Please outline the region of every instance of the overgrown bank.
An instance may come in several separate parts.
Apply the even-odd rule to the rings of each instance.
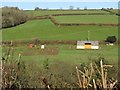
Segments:
[[[26,22],[27,20],[27,15],[23,12],[25,11],[18,9],[20,8],[14,7],[3,7],[2,10],[2,28],[6,28],[15,26]]]
[[[43,63],[41,60],[41,64],[38,64],[33,61],[31,62],[26,62],[24,61],[20,53],[17,58],[15,55],[15,51],[14,47],[10,46],[7,51],[2,58],[3,64],[2,68],[3,70],[3,79],[2,86],[3,84],[3,89],[8,88],[12,88],[16,89],[21,88],[44,88],[52,90],[53,89],[66,88],[93,88],[97,87],[97,89],[95,90],[99,90],[101,87],[101,90],[107,86],[108,89],[106,90],[109,90],[109,88],[114,88],[118,89],[119,87],[117,79],[117,65],[109,63],[104,57],[98,57],[98,59],[94,60],[87,59],[89,60],[89,62],[76,64],[70,64],[66,62],[62,61],[59,61],[52,63],[51,64],[49,59],[44,59]],[[102,61],[104,62],[100,63],[102,59]]]

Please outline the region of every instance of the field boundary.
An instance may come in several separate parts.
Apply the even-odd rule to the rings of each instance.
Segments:
[[[37,45],[42,44],[40,45],[44,44],[49,45],[47,44],[54,45],[63,44],[67,44],[76,45],[78,40],[42,40],[36,39],[34,40],[22,40],[16,41],[12,41],[12,43],[14,46],[21,45],[26,45],[33,44]],[[11,45],[11,41],[2,41],[2,44],[5,45]],[[105,45],[106,44],[105,40],[99,40],[99,44]],[[120,43],[119,39],[118,42],[117,40],[115,44],[120,44]]]
[[[109,10],[107,9],[103,9],[101,10],[111,13],[109,14],[113,14],[119,16],[120,16],[120,14]]]
[[[112,13],[82,13],[80,14],[76,13],[73,13],[69,14],[53,14],[50,16],[63,16],[68,15],[66,16],[71,15],[115,15]]]
[[[31,19],[34,20],[46,19],[50,19],[53,24],[54,22],[54,25],[61,26],[120,26],[120,24],[106,23],[61,23],[56,20],[53,16],[60,16],[73,15],[95,15],[95,14],[91,13],[89,14],[59,14],[47,15],[41,16],[37,16]],[[96,13],[97,16],[98,15],[103,15],[103,13],[101,14]],[[104,14],[105,14],[106,13],[104,13]]]
[[[68,15],[66,16],[71,15],[115,15],[115,13],[109,13],[111,12],[107,13],[69,13],[63,14],[65,13],[59,14],[49,14],[40,16],[36,16],[34,17],[38,17],[51,16],[63,16]]]
[[[109,24],[105,23],[61,23],[57,21],[54,17],[50,16],[49,18],[55,25],[60,26],[120,26],[120,24],[115,24],[107,23]]]
[[[60,26],[120,26],[120,24],[111,24],[99,23],[63,23],[65,24],[61,23]]]

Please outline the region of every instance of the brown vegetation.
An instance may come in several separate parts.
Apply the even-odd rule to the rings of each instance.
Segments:
[[[76,45],[77,44],[77,40],[39,40],[39,38],[36,42],[36,40],[25,40],[21,41],[23,40],[19,41],[14,41],[12,42],[14,46],[28,45],[30,44],[39,45],[43,44],[50,45],[64,44]],[[9,46],[11,43],[11,41],[3,41],[2,43],[3,47],[4,45]],[[99,44],[106,44],[106,42],[104,40],[102,41],[103,40],[99,41]],[[116,42],[115,44],[116,44],[120,43],[120,42]]]
[[[57,48],[49,48],[41,49],[40,47],[36,47],[36,49],[29,48],[31,49],[26,50],[26,52],[23,52],[22,55],[25,56],[38,55],[57,55],[59,53],[59,49]],[[34,53],[33,54],[33,52],[34,52]]]
[[[114,70],[117,69],[112,65],[108,64],[106,65],[107,62],[104,61],[104,58],[99,57],[99,60],[92,62],[89,64],[84,64],[84,63],[79,66],[80,65],[74,65],[72,66],[62,61],[58,61],[58,62],[53,64],[49,64],[49,59],[43,61],[43,67],[37,67],[39,66],[35,63],[31,62],[25,63],[21,58],[21,54],[19,54],[17,60],[13,60],[16,59],[13,57],[14,49],[13,45],[11,42],[11,46],[9,46],[8,50],[5,55],[4,57],[3,55],[2,61],[3,65],[2,66],[2,88],[5,89],[10,89],[29,88],[45,88],[48,90],[50,90],[62,88],[76,88],[87,89],[91,88],[97,90],[101,90],[105,89],[110,90],[119,89],[119,87],[117,79],[112,76],[111,74],[115,75],[115,74]],[[115,69],[111,72],[112,71],[109,71],[111,68]],[[76,66],[76,70],[75,68]]]
[[[77,75],[78,79],[78,83],[77,83],[80,88],[87,88],[91,87],[95,89],[95,90],[102,89],[102,88],[108,90],[108,89],[112,89],[116,87],[115,84],[116,86],[117,80],[111,80],[110,77],[109,79],[107,75],[108,75],[107,69],[110,68],[114,67],[112,66],[114,65],[103,65],[103,61],[101,59],[100,64],[100,68],[98,65],[97,66],[95,62],[94,65],[92,62],[88,67],[84,67],[84,70],[79,70],[77,66],[76,67]]]
[[[3,7],[2,10],[2,28],[5,28],[15,26],[26,22],[27,20],[27,15],[23,12],[25,11],[18,9],[20,8],[14,7]]]

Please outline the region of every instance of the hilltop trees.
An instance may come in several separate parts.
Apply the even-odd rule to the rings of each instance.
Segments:
[[[73,10],[74,8],[74,6],[69,6],[69,10]]]
[[[80,10],[80,8],[78,6],[76,10]]]
[[[87,10],[87,7],[85,5],[84,10]]]
[[[27,21],[27,15],[23,12],[25,11],[21,10],[17,7],[3,7],[2,10],[2,28],[5,28],[15,26],[23,23]]]
[[[34,11],[35,10],[40,10],[40,8],[39,7],[35,7]]]

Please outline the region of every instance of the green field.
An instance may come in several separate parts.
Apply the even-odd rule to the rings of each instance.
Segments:
[[[26,12],[26,14],[33,16],[41,16],[46,15],[59,14],[74,14],[72,13],[76,14],[87,13],[85,14],[90,13],[110,13],[105,11],[99,10],[39,10],[37,11],[29,10],[24,11]]]
[[[113,10],[109,10],[116,13],[119,13],[119,10],[115,9]]]
[[[90,31],[90,40],[104,40],[109,36],[114,36],[118,37],[118,27],[106,26],[64,26],[57,26],[52,23],[49,19],[45,19],[41,20],[32,20],[18,26],[4,29],[1,30],[2,34],[2,39],[3,41],[7,41],[14,40],[12,41],[27,40],[31,40],[35,39],[44,40],[86,40],[88,36],[88,31]],[[46,47],[56,47],[59,49],[59,53],[56,55],[43,55],[37,54],[39,55],[34,54],[39,52],[39,50],[34,50],[32,51],[28,49],[28,46],[25,46],[15,47],[16,55],[19,53],[29,52],[33,53],[33,55],[31,55],[25,56],[23,53],[23,59],[27,61],[31,60],[35,62],[40,62],[48,58],[51,62],[58,61],[64,61],[64,60],[69,63],[78,63],[85,62],[89,61],[89,59],[93,60],[94,59],[98,59],[99,55],[107,59],[108,61],[117,63],[117,54],[118,56],[117,50],[117,46],[108,46],[102,45],[100,50],[76,50],[76,45],[73,46],[69,45],[56,45],[51,46],[49,45]],[[75,15],[71,16],[61,16],[55,17],[59,22],[64,23],[117,23],[117,18],[119,17],[112,15],[96,15],[82,16],[84,15],[78,16],[80,15],[74,16]],[[69,13],[86,13],[96,13],[100,11],[97,11],[54,11],[25,11],[28,13],[34,13],[35,16],[43,15],[48,14]],[[103,12],[105,11],[101,11],[99,12]],[[68,48],[71,47],[73,48]]]
[[[110,24],[108,23],[114,24],[118,23],[118,17],[115,15],[74,15],[70,16],[60,16],[54,17],[58,22],[63,23],[105,23]]]
[[[87,32],[90,31],[90,39],[93,40],[104,40],[108,37],[106,36],[115,35],[117,38],[118,34],[118,29],[117,27],[105,26],[102,27],[98,26],[79,26],[75,27],[77,26],[67,27],[60,27],[56,26],[49,20],[32,20],[34,21],[29,21],[26,23],[15,27],[4,29],[1,31],[3,35],[2,34],[2,39],[5,40],[26,40],[37,39],[35,38],[42,40],[86,40],[87,36]]]
[[[2,68],[3,74],[3,80],[2,84],[4,89],[5,87],[19,89],[16,87],[23,88],[43,88],[48,89],[69,88],[73,89],[74,88],[81,88],[80,83],[82,84],[82,89],[83,87],[92,88],[99,87],[104,89],[104,86],[111,87],[115,83],[114,87],[118,87],[118,83],[115,82],[118,78],[118,43],[111,45],[105,44],[105,40],[110,36],[114,36],[118,39],[118,26],[117,28],[118,20],[118,16],[112,14],[108,11],[100,10],[35,10],[23,10],[28,15],[21,15],[17,17],[16,16],[18,13],[15,7],[15,12],[12,16],[11,11],[4,15],[3,22],[7,26],[0,30],[1,36],[3,42],[0,45],[2,65],[3,69]],[[81,40],[99,41],[99,49],[95,50],[89,49],[80,50],[76,49],[77,47],[77,41]],[[84,47],[90,47],[94,45],[89,43],[85,43]],[[45,46],[45,49],[41,48],[41,44]],[[61,14],[61,16],[54,15],[52,14]],[[79,24],[72,24],[75,23],[83,23],[76,26]],[[107,26],[101,24],[106,24],[110,26]],[[104,13],[99,15],[98,13]],[[109,25],[113,24],[117,26]],[[100,62],[102,59],[103,63]],[[117,10],[112,10],[115,12]],[[24,18],[21,16],[26,16]],[[25,18],[27,22],[24,21]],[[11,40],[11,44],[9,43]],[[15,19],[14,17],[15,14]]]
[[[48,19],[46,20],[32,20],[18,26],[4,29],[1,31],[3,35],[2,34],[2,39],[3,41],[12,40],[29,40],[33,39],[48,40],[86,40],[87,36],[87,32],[90,31],[90,39],[93,40],[105,40],[107,36],[115,35],[117,38],[118,34],[118,29],[117,27],[105,26],[79,26],[63,27],[59,27],[55,25]],[[114,15],[73,15],[69,16],[56,16],[54,17],[58,22],[63,23],[110,23],[117,24],[118,22],[118,17]],[[25,10],[26,13],[32,16],[50,15],[53,14],[65,14],[76,13],[74,14],[81,13],[110,13],[102,10],[72,10],[36,10],[38,11],[30,10]]]
[[[81,63],[86,63],[96,60],[98,60],[100,56],[101,57],[113,64],[117,64],[118,56],[118,49],[117,45],[113,46],[110,46],[100,45],[100,49],[98,50],[76,50],[76,45],[48,45],[45,47],[49,49],[52,48],[58,48],[58,53],[54,55],[43,55],[38,52],[42,49],[35,48],[29,49],[27,45],[23,46],[14,47],[14,55],[15,57],[13,58],[16,58],[20,52],[22,55],[22,60],[24,60],[26,62],[30,62],[30,61],[38,64],[41,65],[44,60],[49,59],[49,60],[51,64],[54,63],[62,61],[60,62],[66,62],[66,63],[74,65],[75,64],[79,65]],[[3,50],[3,55],[8,51],[8,47],[4,47]],[[37,47],[39,47],[38,45]]]

